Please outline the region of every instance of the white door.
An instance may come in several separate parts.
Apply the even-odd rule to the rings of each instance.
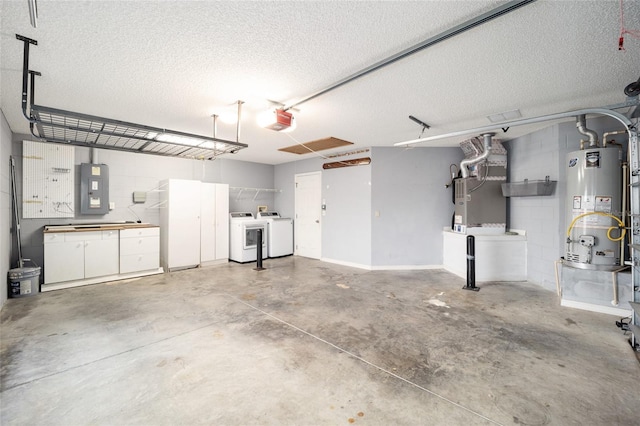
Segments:
[[[297,174],[295,177],[295,217],[294,226],[295,246],[294,254],[301,256],[318,259],[321,257],[321,172],[315,172],[313,173]]]

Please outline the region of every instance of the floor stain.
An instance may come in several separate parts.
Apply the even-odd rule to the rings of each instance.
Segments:
[[[248,301],[249,300],[254,300],[256,299],[256,295],[252,293],[245,293],[241,295],[241,299],[244,300]]]
[[[428,303],[435,306],[442,307],[451,308],[446,303],[438,299],[433,298],[426,301]]]
[[[569,326],[573,325],[577,325],[577,323],[573,320],[570,318],[566,318],[565,321],[566,321],[566,325]]]

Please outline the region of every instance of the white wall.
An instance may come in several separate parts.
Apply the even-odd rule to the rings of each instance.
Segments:
[[[4,284],[0,286],[0,308],[4,305],[8,296],[8,270],[11,269],[10,261],[11,245],[12,209],[9,158],[11,154],[11,146],[12,134],[5,117],[0,109],[0,230],[0,278]]]
[[[59,219],[22,219],[22,232],[23,257],[35,260],[41,266],[43,262],[43,226],[57,224],[88,222],[135,221],[139,218],[142,222],[159,223],[159,207],[154,207],[159,201],[158,185],[160,180],[169,178],[201,180],[205,182],[226,183],[233,187],[273,188],[273,166],[226,159],[217,159],[213,161],[202,161],[98,149],[96,162],[109,165],[109,179],[110,201],[115,203],[115,209],[104,215],[84,215],[76,214],[75,218]],[[238,190],[230,193],[230,211],[241,210],[256,212],[258,205],[274,205],[273,193],[263,193],[254,200],[255,192],[245,192],[238,197]],[[13,135],[12,153],[16,158],[19,201],[21,204],[22,162],[22,140],[34,140],[28,135]],[[90,162],[90,149],[82,147],[75,147],[76,189],[79,189],[79,164]],[[132,205],[132,195],[133,191],[148,191],[146,204]],[[76,190],[76,205],[79,205],[79,190]],[[12,261],[17,257],[13,254]]]

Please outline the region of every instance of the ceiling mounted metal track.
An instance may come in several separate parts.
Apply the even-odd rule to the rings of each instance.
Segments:
[[[507,2],[502,5],[453,27],[399,52],[387,58],[377,62],[355,73],[336,82],[329,86],[303,98],[298,100],[288,105],[283,109],[288,110],[333,90],[406,57],[474,28],[496,18],[511,12],[521,7],[534,2],[536,0],[515,0]]]
[[[37,138],[49,142],[88,147],[193,159],[210,160],[224,154],[235,153],[249,146],[239,142],[239,121],[236,132],[237,140],[231,141],[212,137],[208,137],[170,130],[53,108],[34,104],[35,76],[41,73],[29,70],[29,45],[37,45],[36,41],[16,34],[17,39],[24,42],[23,82],[22,89],[22,108],[24,116],[30,123],[31,133]],[[29,84],[30,82],[30,112],[27,111],[27,101]],[[237,105],[240,111],[241,102]]]

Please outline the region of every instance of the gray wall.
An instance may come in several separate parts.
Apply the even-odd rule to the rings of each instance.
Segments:
[[[360,265],[371,266],[371,175],[374,164],[366,165],[324,170],[322,174],[322,197],[326,203],[326,213],[322,220],[322,258]]]
[[[371,170],[371,166],[359,166],[325,170],[321,169],[324,163],[369,156],[371,152],[326,159],[319,157],[276,165],[274,173],[274,186],[283,191],[275,196],[276,210],[284,217],[295,217],[295,191],[294,178],[296,174],[322,171],[322,196],[327,206],[326,214],[322,217],[322,259],[367,267],[371,265]]]
[[[442,229],[450,226],[454,208],[452,200],[452,188],[445,189],[445,185],[450,180],[449,164],[459,164],[463,157],[462,150],[458,148],[424,148],[408,149],[392,148],[374,148],[372,182],[372,264],[382,266],[419,265],[442,265]]]
[[[11,146],[12,134],[4,115],[0,110],[0,230],[0,278],[4,283],[8,283],[8,270],[13,266],[18,266],[10,264],[11,252],[12,202],[11,197],[10,174],[9,159],[11,152]],[[0,285],[0,308],[4,305],[8,296],[8,291],[7,284]]]
[[[76,214],[75,218],[57,219],[22,219],[22,236],[23,256],[35,260],[39,265],[43,265],[43,226],[48,225],[87,222],[134,221],[140,218],[141,222],[159,223],[159,197],[158,186],[160,180],[170,178],[201,180],[205,182],[227,183],[232,187],[273,188],[274,170],[273,166],[225,159],[219,159],[212,161],[200,161],[107,150],[96,150],[97,157],[96,162],[109,165],[109,179],[110,201],[115,203],[115,209],[104,215],[84,215]],[[255,191],[245,191],[241,194],[237,191],[230,191],[230,211],[241,210],[256,212],[258,205],[274,206],[274,193],[262,192],[255,198]],[[18,194],[22,194],[22,140],[34,140],[28,135],[13,135],[12,153],[16,157]],[[79,164],[90,162],[90,149],[81,147],[75,147],[76,187],[79,188]],[[132,191],[148,191],[146,204],[132,205]],[[11,260],[16,261],[16,254],[12,254]],[[79,206],[79,190],[76,201]]]
[[[462,158],[462,151],[458,148],[420,148],[409,149],[373,147],[370,152],[357,154],[353,157],[371,156],[372,165],[322,170],[322,163],[351,157],[340,157],[328,160],[317,158],[292,162],[275,166],[274,186],[284,191],[276,196],[276,209],[284,216],[293,217],[295,204],[294,183],[294,174],[322,171],[322,197],[327,203],[327,212],[323,218],[322,239],[322,258],[374,268],[392,266],[430,266],[442,264],[442,228],[450,225],[453,208],[450,191],[443,188],[449,177],[449,163],[458,163]]]
[[[527,197],[509,197],[510,228],[527,231],[527,280],[550,290],[555,290],[554,261],[564,255],[564,237],[567,227],[565,209],[567,204],[565,184],[566,180],[566,157],[569,152],[579,149],[579,141],[586,138],[577,132],[574,122],[564,122],[513,140],[505,144],[509,154],[509,181],[516,182],[526,179],[535,180],[544,179],[548,174],[551,180],[558,181],[556,190],[552,196]],[[587,118],[587,127],[596,131],[601,139],[603,132],[622,129],[622,125],[612,118]],[[615,135],[614,139],[626,147],[627,140],[625,136]]]

